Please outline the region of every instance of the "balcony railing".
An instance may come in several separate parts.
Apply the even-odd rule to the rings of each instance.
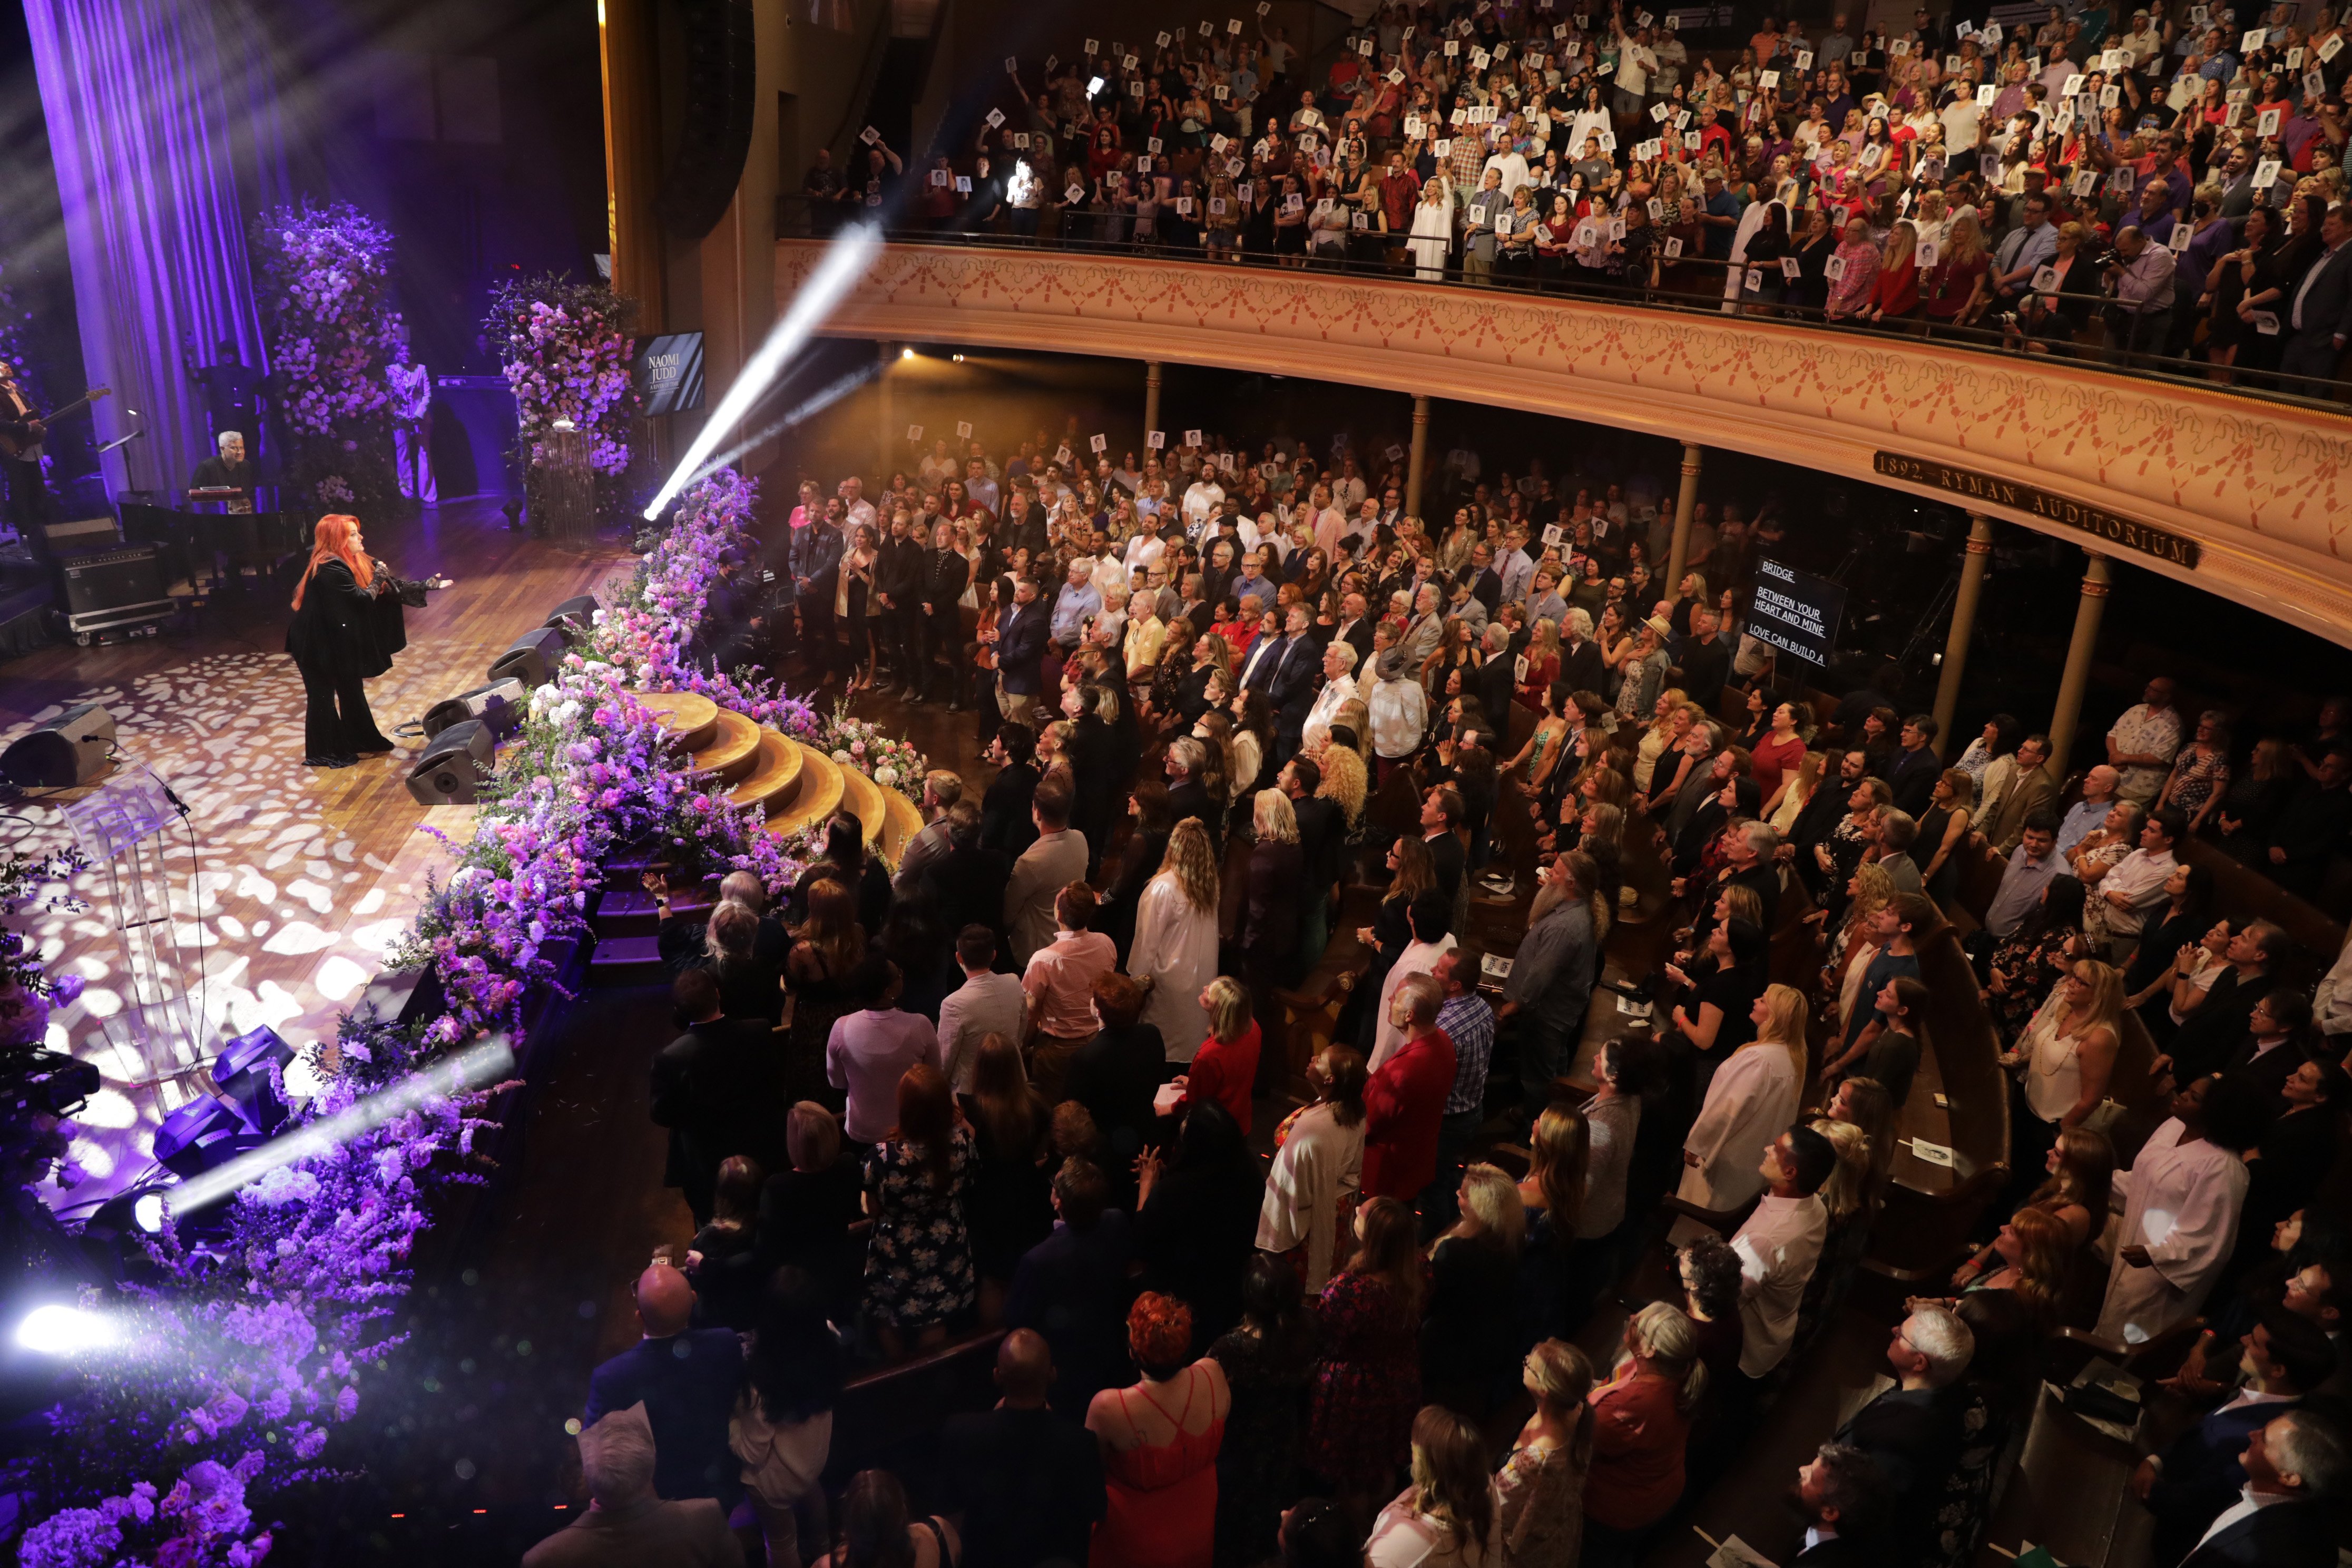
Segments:
[[[2289,402],[2346,415],[2352,382],[2207,364],[2131,342],[2110,342],[2097,296],[2064,296],[2066,308],[2092,310],[2089,321],[2070,342],[2032,337],[1997,316],[1995,325],[1960,326],[1916,316],[1880,323],[1832,320],[1821,307],[1751,297],[1733,276],[1743,268],[1727,259],[1687,255],[1653,264],[1650,277],[1636,281],[1599,274],[1570,260],[1556,273],[1501,265],[1484,273],[1469,274],[1454,254],[1441,269],[1417,268],[1395,234],[1358,231],[1342,252],[1286,255],[1208,243],[1208,235],[1183,245],[1133,238],[1135,220],[1125,215],[1050,208],[1039,215],[1034,232],[1017,232],[1008,212],[978,227],[952,219],[933,225],[901,217],[884,231],[889,241],[946,247],[1045,250],[1075,255],[1133,258],[1203,266],[1300,269],[1325,276],[1431,282],[1495,292],[1612,302],[1667,312],[1697,312],[1809,323],[1841,332],[1927,341],[1958,350],[2038,363],[2060,359],[2108,370],[2136,380],[2221,389],[2253,399]],[[789,195],[778,197],[776,224],[779,238],[824,238],[864,216],[858,205]]]

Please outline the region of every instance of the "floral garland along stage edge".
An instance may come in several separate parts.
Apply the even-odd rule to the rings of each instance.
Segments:
[[[484,1180],[474,1142],[495,1125],[475,1114],[495,1089],[428,1103],[323,1155],[278,1170],[226,1202],[226,1237],[213,1248],[188,1249],[172,1229],[144,1243],[157,1279],[86,1304],[129,1321],[138,1356],[92,1366],[61,1412],[36,1489],[55,1510],[26,1531],[18,1552],[27,1568],[98,1568],[119,1563],[248,1568],[271,1548],[254,1510],[289,1486],[340,1475],[322,1462],[331,1426],[358,1414],[363,1373],[380,1370],[401,1337],[381,1331],[411,1286],[408,1258],[438,1190]],[[394,967],[435,966],[447,1009],[416,1038],[371,1016],[344,1018],[337,1051],[308,1054],[321,1090],[295,1111],[297,1124],[336,1113],[469,1038],[503,1028],[520,1039],[520,1007],[530,985],[558,984],[556,943],[583,932],[605,859],[619,848],[649,842],[707,868],[750,869],[777,890],[797,877],[803,855],[679,766],[656,715],[634,699],[634,690],[688,689],[816,745],[840,738],[843,750],[919,789],[919,755],[853,720],[821,729],[812,710],[768,680],[721,674],[692,660],[692,639],[722,559],[746,546],[754,488],[724,469],[686,492],[671,528],[627,581],[608,585],[584,648],[567,655],[559,678],[538,689],[479,814],[478,829],[392,959]]]

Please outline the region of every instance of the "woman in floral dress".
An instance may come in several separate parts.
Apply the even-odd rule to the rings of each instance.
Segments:
[[[898,1127],[866,1156],[864,1180],[865,1209],[875,1220],[865,1269],[865,1309],[876,1320],[886,1353],[892,1361],[945,1342],[948,1319],[972,1308],[977,1293],[963,1206],[976,1179],[978,1159],[970,1128],[956,1120],[949,1083],[938,1068],[919,1063],[903,1075],[898,1091]]]
[[[1358,1500],[1386,1496],[1408,1458],[1412,1419],[1421,1404],[1419,1331],[1423,1275],[1413,1214],[1393,1198],[1377,1197],[1356,1214],[1357,1253],[1333,1279],[1321,1295],[1318,1317],[1324,1349],[1310,1379],[1306,1466],[1314,1473]]]

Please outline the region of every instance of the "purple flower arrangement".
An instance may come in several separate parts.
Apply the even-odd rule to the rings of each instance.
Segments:
[[[637,404],[630,373],[635,302],[601,285],[579,283],[552,275],[507,283],[494,293],[485,330],[500,354],[502,370],[517,401],[519,427],[529,464],[546,457],[546,441],[559,421],[566,421],[589,442],[589,462],[599,475],[616,476],[629,466],[631,424]]]
[[[289,500],[318,512],[348,509],[367,519],[398,500],[392,439],[396,386],[393,373],[408,365],[404,327],[392,302],[393,235],[348,202],[315,206],[306,201],[299,208],[277,208],[256,221],[251,241],[256,289],[267,331],[271,388],[290,441],[284,480]]]
[[[110,1352],[51,1414],[54,1436],[35,1464],[36,1521],[19,1542],[19,1561],[35,1568],[100,1568],[116,1563],[248,1568],[269,1552],[273,1528],[256,1514],[289,1486],[335,1479],[330,1435],[368,1403],[367,1383],[403,1339],[391,1323],[412,1283],[409,1258],[439,1189],[484,1179],[475,1141],[495,1125],[477,1114],[493,1089],[428,1103],[324,1153],[274,1171],[232,1197],[226,1242],[192,1247],[172,1227],[142,1243],[158,1279],[85,1300],[116,1321],[131,1353]],[[810,847],[767,833],[760,812],[731,806],[723,788],[695,777],[637,690],[691,689],[800,737],[818,736],[814,712],[768,680],[695,667],[686,649],[722,559],[747,549],[753,488],[731,470],[714,474],[686,493],[677,521],[626,584],[608,589],[587,641],[535,692],[451,876],[435,888],[391,963],[436,967],[446,1009],[414,1037],[371,1016],[345,1016],[335,1047],[314,1050],[308,1065],[323,1089],[297,1110],[300,1122],[331,1115],[468,1040],[502,1028],[520,1042],[520,1006],[531,985],[559,984],[557,943],[582,934],[606,860],[625,848],[653,847],[706,869],[749,869],[779,892],[799,875]],[[27,959],[21,996],[39,1000],[38,969]]]

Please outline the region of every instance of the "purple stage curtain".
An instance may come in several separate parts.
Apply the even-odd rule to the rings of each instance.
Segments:
[[[287,197],[284,139],[279,128],[266,39],[237,0],[25,0],[42,103],[53,149],[87,375],[115,392],[94,414],[102,441],[144,428],[146,435],[106,458],[106,479],[113,490],[178,489],[213,446],[201,392],[184,371],[183,336],[192,334],[201,363],[212,363],[219,341],[234,338],[247,364],[266,365],[263,332],[253,296],[245,231],[251,215]]]

